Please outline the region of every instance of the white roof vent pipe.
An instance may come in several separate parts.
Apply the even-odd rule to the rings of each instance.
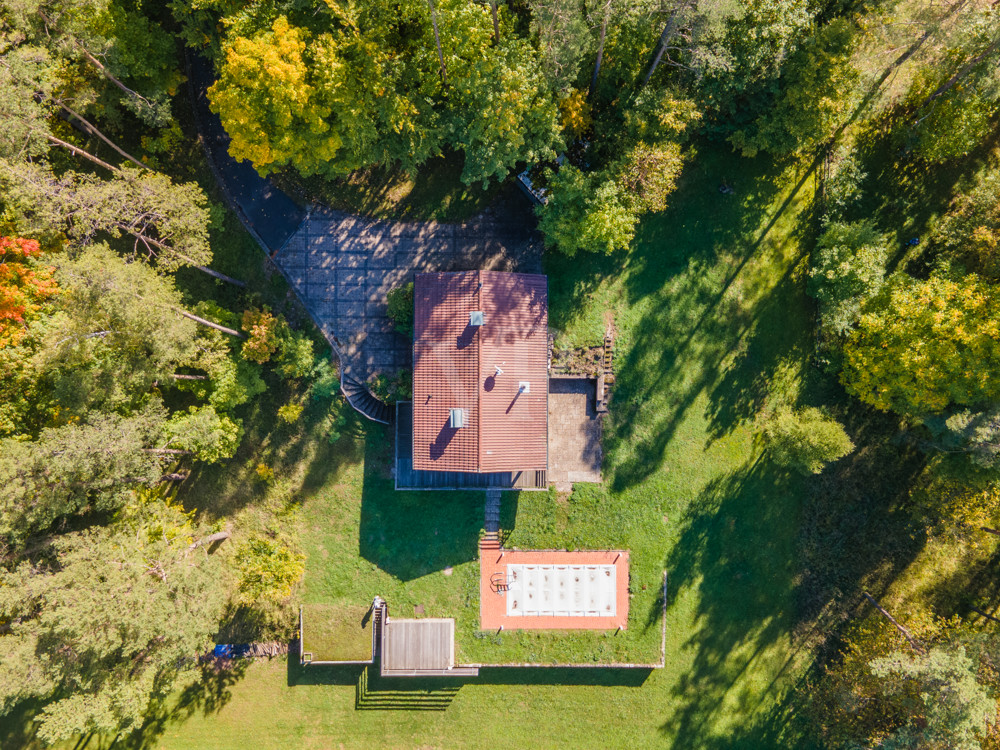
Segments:
[[[450,408],[449,426],[453,429],[457,429],[465,427],[467,423],[467,419],[466,410],[461,408]]]
[[[470,314],[469,325],[474,327],[478,327],[484,325],[484,316],[482,311],[471,311]]]

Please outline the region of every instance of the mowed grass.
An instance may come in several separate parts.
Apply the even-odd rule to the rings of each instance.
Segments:
[[[298,513],[307,564],[303,601],[356,607],[378,593],[388,600],[391,614],[456,617],[459,661],[578,661],[658,658],[662,607],[659,583],[667,570],[666,667],[659,671],[490,668],[473,680],[384,681],[358,669],[300,668],[294,659],[255,663],[184,720],[165,722],[154,745],[165,748],[296,747],[576,747],[754,748],[804,746],[786,733],[787,695],[810,661],[809,650],[796,640],[797,533],[804,482],[769,465],[755,440],[754,418],[772,402],[817,403],[826,386],[810,367],[812,311],[804,292],[803,235],[812,176],[706,147],[684,175],[670,211],[643,222],[632,252],[613,258],[549,259],[551,316],[564,346],[599,342],[610,318],[616,329],[616,385],[605,436],[605,484],[579,487],[568,499],[548,493],[506,494],[502,520],[515,547],[630,548],[632,577],[629,627],[623,634],[479,634],[476,546],[482,519],[482,493],[397,493],[391,490],[388,434],[370,426],[362,439],[345,439],[335,465],[316,468]],[[737,187],[735,196],[717,192],[722,181]]]

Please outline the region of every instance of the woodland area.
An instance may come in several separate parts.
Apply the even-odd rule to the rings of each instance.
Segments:
[[[807,654],[781,704],[788,717],[772,746],[842,748],[1000,748],[1000,551],[1000,8],[981,0],[394,0],[0,0],[0,727],[30,726],[31,742],[73,744],[79,737],[139,737],[169,699],[215,677],[199,659],[216,642],[289,640],[309,542],[299,520],[308,457],[346,466],[374,432],[345,406],[328,345],[226,205],[209,171],[194,123],[185,56],[204,55],[218,74],[207,98],[232,139],[229,152],[306,200],[384,184],[448,173],[445,197],[479,210],[512,174],[528,167],[548,199],[536,209],[550,280],[553,318],[567,347],[599,343],[609,309],[622,331],[615,364],[619,382],[607,431],[607,505],[641,502],[624,492],[664,469],[680,420],[671,416],[690,378],[665,379],[659,363],[692,355],[689,343],[718,332],[716,377],[740,382],[711,389],[710,426],[690,471],[715,462],[709,445],[738,426],[747,431],[748,475],[763,496],[791,486],[801,501],[785,519],[794,540],[794,635]],[[727,537],[704,516],[739,494],[723,482],[705,481],[681,521],[655,512],[674,527],[648,563],[684,571],[682,545]],[[748,264],[765,263],[759,239],[742,257],[725,242],[774,228],[805,184],[815,189],[784,238],[802,254],[731,293],[730,282]],[[779,362],[744,343],[720,345],[737,325],[780,338],[805,329],[809,346]],[[721,240],[705,257],[670,255],[700,208]],[[809,302],[757,313],[755,293],[787,286]],[[653,744],[701,748],[697,726],[662,727]],[[686,314],[714,295],[716,272],[731,315]],[[435,218],[435,194],[417,198],[408,219]],[[750,173],[769,175],[775,191],[751,188]],[[694,200],[684,188],[712,181]]]

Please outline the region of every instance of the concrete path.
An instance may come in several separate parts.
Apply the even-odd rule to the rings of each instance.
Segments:
[[[411,367],[411,340],[395,332],[387,313],[386,293],[412,280],[415,272],[487,269],[540,273],[541,269],[541,243],[524,216],[501,209],[498,213],[487,213],[461,224],[390,222],[359,217],[323,208],[315,208],[281,250],[273,257],[324,334],[336,343],[341,353],[344,372],[363,382],[371,375]]]

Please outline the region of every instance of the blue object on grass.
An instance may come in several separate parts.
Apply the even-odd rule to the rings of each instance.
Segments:
[[[250,655],[251,648],[249,644],[217,644],[213,650],[213,656],[219,658],[238,658]]]

